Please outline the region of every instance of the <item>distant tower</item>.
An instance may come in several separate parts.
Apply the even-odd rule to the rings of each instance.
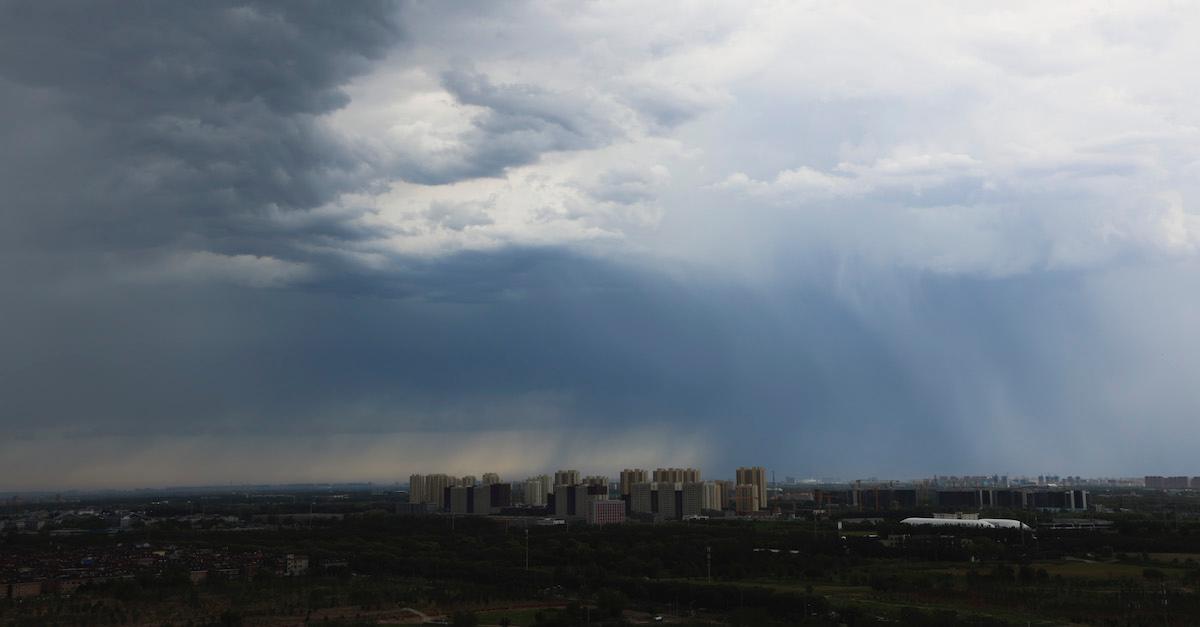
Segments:
[[[767,503],[767,485],[765,468],[760,466],[754,467],[741,467],[737,469],[736,476],[736,485],[751,485],[755,486],[756,498],[758,507],[766,507]]]
[[[649,482],[647,471],[643,469],[625,469],[620,472],[620,496],[629,496],[632,492],[632,484]]]
[[[555,472],[554,482],[555,486],[562,485],[566,485],[571,486],[580,484],[580,474],[578,470],[572,470],[560,470]]]
[[[433,501],[426,495],[426,480],[424,475],[420,474],[411,474],[409,480],[409,502],[415,504],[419,504]]]

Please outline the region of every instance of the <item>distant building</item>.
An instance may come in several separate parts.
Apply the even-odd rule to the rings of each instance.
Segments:
[[[631,485],[630,506],[630,512],[645,515],[653,515],[654,520],[680,520],[685,515],[684,494],[683,488],[684,484],[664,481],[660,482],[641,482]]]
[[[609,480],[607,476],[596,475],[584,477],[581,481],[582,484],[592,486],[604,486],[606,493],[609,485]]]
[[[758,511],[761,507],[761,503],[759,499],[761,491],[757,485],[749,483],[735,485],[735,509],[738,514],[748,514]]]
[[[409,503],[414,504],[421,504],[430,501],[426,493],[425,476],[421,474],[411,474],[409,480]]]
[[[552,492],[551,479],[548,475],[540,475],[525,480],[524,485],[524,500],[526,505],[537,507],[543,507],[547,505],[547,497]]]
[[[1187,489],[1190,487],[1197,487],[1192,485],[1196,478],[1192,478],[1192,480],[1185,476],[1145,476],[1144,481],[1145,487],[1151,489]]]
[[[938,506],[951,508],[976,509],[988,507],[1023,509],[1084,510],[1088,508],[1088,491],[1079,489],[1031,488],[1022,489],[981,489],[937,490],[934,494],[934,501]]]
[[[485,515],[499,513],[502,509],[512,506],[511,485],[502,483],[492,483],[473,487],[473,513]]]
[[[602,486],[596,485],[556,485],[554,493],[554,502],[555,516],[562,518],[586,518],[592,501],[607,499],[607,485]]]
[[[450,505],[449,512],[456,514],[471,514],[475,513],[475,487],[472,485],[448,487],[447,489],[450,494]]]
[[[665,481],[660,481],[653,484],[657,493],[657,499],[658,509],[656,518],[663,520],[680,520],[684,517],[682,483]]]
[[[767,507],[767,481],[765,468],[758,466],[756,467],[741,467],[736,470],[736,483],[738,486],[745,485],[754,485],[757,491],[757,499],[759,509]]]
[[[721,506],[718,487],[715,481],[706,482],[690,482],[682,484],[682,517],[701,515],[704,511],[720,510]]]
[[[487,473],[483,473],[481,481],[482,485],[489,485],[496,484],[500,483],[500,476],[496,473],[489,472]]]
[[[459,485],[466,486],[473,486],[477,484],[477,478],[473,475],[466,475],[461,478]]]
[[[726,510],[730,510],[734,509],[735,490],[736,482],[727,480],[717,480],[713,482],[716,486],[719,506],[714,509]]]
[[[649,480],[647,471],[643,469],[625,469],[620,472],[619,480],[620,482],[620,496],[625,497],[629,497],[632,493],[632,485],[638,483],[648,482]]]
[[[415,484],[410,484],[410,502],[418,503],[432,503],[438,511],[449,511],[449,505],[447,488],[458,485],[458,478],[444,474],[430,474],[425,476],[417,475],[410,477],[410,483],[418,477],[422,486],[419,490]],[[420,501],[412,501],[412,495],[420,493]]]
[[[291,554],[285,555],[284,574],[287,576],[300,576],[307,573],[309,564],[307,555]]]
[[[646,481],[633,483],[631,486],[630,499],[630,511],[639,513],[650,514],[656,513],[658,509],[657,504],[657,494],[655,491],[653,483]]]
[[[621,500],[601,499],[590,500],[590,506],[587,513],[587,522],[594,525],[617,524],[624,522],[625,518],[625,502]]]
[[[881,511],[895,509],[913,509],[917,507],[918,501],[918,493],[916,489],[908,488],[897,488],[878,486],[863,487],[858,483],[852,491],[852,504],[862,511]]]
[[[700,470],[693,468],[659,468],[653,471],[652,482],[684,483],[689,482],[696,482],[700,481]]]
[[[554,479],[554,486],[566,485],[571,486],[580,484],[580,474],[578,470],[560,470],[555,472]]]

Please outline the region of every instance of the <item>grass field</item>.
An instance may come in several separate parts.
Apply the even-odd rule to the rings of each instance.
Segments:
[[[1167,563],[1175,563],[1176,559],[1181,564],[1190,559],[1197,564],[1200,564],[1200,554],[1196,553],[1149,553],[1148,556],[1153,561]]]
[[[544,611],[546,608],[525,608],[521,609],[486,611],[477,613],[476,616],[480,625],[492,625],[499,624],[502,618],[507,618],[514,627],[527,627],[534,624],[536,614],[540,611]]]
[[[1143,565],[1103,562],[1072,562],[1042,562],[1033,564],[1035,568],[1044,568],[1051,576],[1060,575],[1065,577],[1094,578],[1106,579],[1111,578],[1125,578],[1142,579],[1145,568]],[[1182,571],[1167,567],[1157,567],[1167,576],[1174,577],[1180,575]]]

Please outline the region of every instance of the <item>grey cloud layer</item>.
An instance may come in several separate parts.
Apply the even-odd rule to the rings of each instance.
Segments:
[[[5,92],[3,141],[19,151],[5,151],[2,187],[15,193],[4,213],[8,245],[101,247],[211,246],[239,253],[269,254],[275,240],[289,237],[270,221],[271,212],[307,211],[363,184],[369,169],[340,138],[328,134],[314,119],[349,102],[340,87],[394,45],[401,34],[389,4],[356,1],[344,7],[317,3],[111,3],[5,2],[0,20],[0,86]],[[334,224],[306,225],[303,230],[353,237]]]
[[[356,445],[370,454],[353,467],[387,480],[416,468],[366,441],[408,438],[443,453],[469,433],[537,433],[602,467],[608,445],[622,464],[699,463],[715,474],[749,461],[796,473],[1063,472],[1189,472],[1199,400],[1189,380],[1198,367],[1196,220],[1188,210],[1191,135],[1168,125],[1138,132],[1143,109],[1120,104],[1114,132],[1084,144],[1067,134],[1050,141],[1024,127],[1026,112],[957,69],[899,84],[887,65],[838,53],[844,42],[792,36],[761,15],[685,16],[648,35],[605,6],[485,5],[482,11],[438,4],[229,2],[216,4],[11,2],[0,5],[0,144],[18,149],[0,152],[0,427],[13,436],[0,445],[0,488],[107,482],[88,468],[130,469],[102,462],[150,448],[243,451],[262,439],[300,442],[323,471]],[[989,43],[974,71],[1012,66],[1019,80],[1080,80],[1088,62],[1047,70]],[[568,464],[560,453],[522,454],[523,435],[505,439],[503,467],[521,473],[526,459]],[[62,466],[33,469],[24,450],[57,451]],[[268,461],[229,463],[248,480],[269,476]],[[815,41],[833,51],[826,57],[775,53]],[[901,67],[933,68],[925,48],[899,46],[919,58],[896,60]],[[690,458],[659,459],[638,438]],[[172,471],[179,482],[237,479]],[[130,457],[169,465],[171,454]],[[1001,142],[986,130],[995,120],[1007,133]],[[419,238],[437,239],[429,248],[404,248]],[[895,43],[866,28],[881,50]]]

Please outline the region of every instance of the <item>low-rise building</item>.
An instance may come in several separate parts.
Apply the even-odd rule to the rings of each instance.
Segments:
[[[285,556],[284,573],[287,576],[300,576],[306,574],[308,570],[309,562],[307,555],[293,554],[288,554]]]
[[[588,510],[587,522],[594,525],[617,524],[624,522],[625,518],[625,504],[623,500],[607,499],[595,499],[590,502],[590,506]]]

